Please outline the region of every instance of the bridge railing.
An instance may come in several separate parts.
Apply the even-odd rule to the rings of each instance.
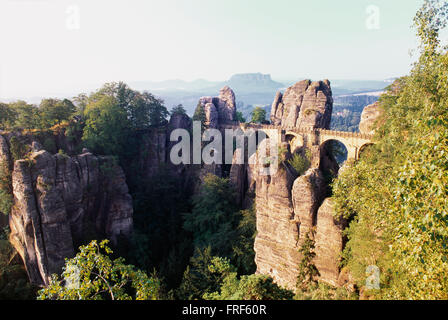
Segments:
[[[308,127],[287,127],[271,125],[263,124],[245,123],[241,123],[237,121],[228,121],[221,124],[222,126],[239,127],[259,129],[271,129],[284,130],[285,132],[306,133],[322,134],[327,135],[340,137],[347,138],[355,138],[367,140],[372,140],[373,135],[354,132],[339,131],[324,129]]]

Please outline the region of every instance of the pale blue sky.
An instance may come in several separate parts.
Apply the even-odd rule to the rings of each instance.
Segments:
[[[407,74],[412,61],[408,51],[416,46],[416,38],[411,27],[413,16],[424,0],[219,0],[71,0],[0,0],[0,34],[2,41],[0,56],[0,97],[23,97],[54,94],[58,92],[76,92],[107,81],[163,80],[176,79],[193,80],[201,77],[210,80],[225,80],[235,73],[256,72],[269,73],[277,80],[310,78],[349,79],[381,79]],[[366,22],[369,16],[366,10],[370,4],[379,7],[379,29],[367,29]]]

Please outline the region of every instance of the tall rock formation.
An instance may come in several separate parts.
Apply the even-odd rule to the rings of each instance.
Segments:
[[[324,279],[333,286],[339,286],[340,271],[339,269],[340,255],[344,246],[344,240],[342,234],[347,225],[347,221],[343,219],[336,219],[334,216],[334,204],[332,198],[327,198],[320,207],[317,215],[315,239],[316,244],[315,249],[316,256],[315,260],[315,264],[319,271],[321,279]]]
[[[297,228],[292,221],[294,214],[291,192],[295,177],[290,171],[281,166],[274,175],[266,175],[263,169],[264,160],[261,156],[257,154],[256,163],[252,168],[252,174],[256,187],[256,195],[255,199],[256,207],[256,223],[257,235],[255,240],[254,249],[256,254],[255,259],[257,266],[257,273],[266,274],[272,276],[276,282],[283,286],[289,286],[290,283],[294,282],[298,272],[297,265],[300,258],[299,253],[296,249],[298,239]],[[265,145],[270,143],[269,139],[266,139],[261,142],[261,147],[265,147]]]
[[[359,127],[360,132],[364,134],[374,134],[377,127],[377,122],[380,118],[382,114],[382,111],[379,102],[376,102],[372,104],[365,107],[362,112]]]
[[[275,97],[271,110],[271,114],[270,118],[272,124],[287,127],[299,127],[322,128],[329,129],[333,104],[332,93],[330,83],[328,80],[312,82],[309,80],[303,80],[286,89],[284,93],[278,92]]]
[[[302,176],[298,176],[291,168],[287,160],[281,163],[277,172],[271,175],[260,175],[260,169],[266,161],[257,153],[255,165],[249,165],[247,169],[249,185],[255,185],[256,200],[257,232],[255,243],[257,273],[267,274],[273,277],[275,281],[281,285],[294,290],[296,285],[300,262],[302,258],[299,250],[307,233],[314,239],[316,248],[316,258],[314,262],[321,273],[320,279],[331,284],[336,284],[339,276],[339,255],[343,246],[343,239],[342,232],[344,225],[333,219],[333,208],[329,199],[325,200],[328,189],[322,170],[326,162],[316,161],[311,161],[311,166]],[[286,90],[284,94],[277,93],[271,111],[271,120],[273,124],[288,127],[329,128],[332,109],[332,100],[330,84],[327,80],[315,82],[306,80],[297,83]],[[321,147],[314,141],[310,141],[306,146],[316,160],[322,153]],[[292,146],[288,146],[285,160],[291,157],[290,150]]]
[[[113,162],[112,158],[95,156],[86,150],[80,155],[71,157],[63,154],[52,154],[42,148],[39,143],[34,142],[26,158],[17,160],[13,163],[12,182],[14,204],[9,215],[10,241],[23,260],[31,282],[36,285],[47,285],[51,274],[61,272],[65,259],[73,256],[76,248],[91,237],[108,238],[115,242],[121,237],[129,237],[133,228],[133,216],[132,199],[129,194],[123,170]],[[5,137],[0,136],[1,151],[2,157],[9,152],[4,146],[8,147]]]
[[[236,118],[236,108],[235,95],[233,91],[230,87],[226,86],[221,89],[218,97],[200,97],[198,105],[203,107],[205,112],[207,125],[211,128],[217,128],[219,123],[224,123],[228,121],[234,121]]]
[[[326,184],[322,173],[319,169],[315,168],[309,170],[303,175],[297,178],[294,182],[292,190],[292,200],[294,208],[293,222],[295,223],[298,229],[298,239],[304,239],[307,233],[312,232],[313,228],[316,224],[318,210],[326,194]]]

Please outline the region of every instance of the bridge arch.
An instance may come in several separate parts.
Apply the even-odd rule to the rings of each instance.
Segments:
[[[320,155],[319,168],[335,177],[337,175],[339,170],[343,163],[349,159],[349,147],[338,139],[327,139],[319,145],[319,157]]]
[[[285,139],[285,140],[290,146],[291,152],[293,153],[302,148],[305,146],[305,137],[301,134],[294,132],[290,131],[286,131],[284,135]]]
[[[361,141],[357,138],[355,133],[347,132],[332,132],[321,134],[320,139],[320,149],[328,141],[333,140],[338,142],[342,144],[347,150],[347,161],[354,161],[358,160],[359,148],[365,143],[363,140]]]
[[[375,144],[371,142],[367,142],[365,143],[359,147],[357,158],[358,159],[359,159],[364,151],[370,147],[374,145]]]

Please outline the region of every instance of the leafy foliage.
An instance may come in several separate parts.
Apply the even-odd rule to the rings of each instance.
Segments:
[[[265,123],[266,121],[266,110],[261,107],[257,107],[252,111],[252,115],[251,122],[254,123]]]
[[[67,260],[66,265],[62,274],[62,281],[57,275],[53,275],[49,286],[41,290],[37,299],[44,300],[101,300],[105,299],[116,300],[128,300],[132,299],[141,300],[151,300],[161,298],[161,285],[159,280],[155,276],[149,277],[144,273],[131,265],[124,265],[124,259],[120,258],[113,260],[108,256],[113,252],[107,245],[108,241],[103,239],[99,244],[94,240],[90,244],[80,247],[80,252],[72,259]]]
[[[62,121],[68,121],[74,113],[76,108],[70,100],[66,99],[62,100],[54,99],[45,99],[41,101],[39,109],[40,115],[40,119],[42,124],[42,128],[49,128],[57,124],[61,124]]]
[[[218,291],[226,275],[230,272],[234,271],[234,267],[230,265],[229,259],[219,258],[212,256],[210,247],[202,249],[197,248],[194,255],[190,260],[190,264],[185,270],[181,284],[177,291],[177,295],[180,299],[187,300],[202,299],[203,296],[210,293]]]
[[[206,118],[206,114],[204,108],[204,106],[200,103],[199,102],[195,110],[192,120],[195,121],[200,121],[203,128],[204,127],[205,127]]]
[[[299,152],[295,153],[292,157],[292,158],[287,161],[300,177],[302,175],[310,168],[311,164],[311,159],[310,161],[311,156],[309,150],[305,151],[305,153]]]
[[[238,280],[237,273],[231,272],[223,279],[223,283],[219,292],[215,292],[210,294],[205,294],[204,298],[208,300],[291,300],[295,294],[292,291],[282,288],[273,282],[271,277],[264,275],[258,275],[254,274],[241,276]]]
[[[191,213],[184,215],[184,229],[192,233],[194,246],[200,248],[204,248],[210,246],[213,253],[220,256],[229,256],[232,251],[232,242],[228,241],[235,238],[235,229],[239,221],[237,213],[238,211],[235,201],[234,191],[230,183],[229,179],[220,178],[209,173],[204,179],[198,194],[193,197],[193,209]]]
[[[86,125],[84,129],[83,138],[87,147],[101,154],[114,155],[121,155],[124,151],[127,140],[129,125],[126,112],[127,111],[119,107],[117,99],[110,96],[104,96],[96,102],[88,105],[85,111]]]
[[[186,111],[182,104],[180,104],[176,106],[171,109],[170,114],[172,115],[177,114],[186,115]]]
[[[316,267],[313,262],[314,257],[316,255],[314,251],[315,247],[314,240],[311,238],[310,233],[307,233],[299,250],[302,256],[299,266],[299,273],[297,279],[297,287],[299,290],[306,291],[308,290],[317,283],[316,278],[320,275]]]
[[[240,220],[236,230],[236,234],[233,240],[231,259],[233,264],[237,267],[238,274],[250,274],[254,273],[256,269],[255,260],[254,244],[256,233],[256,211],[254,206],[249,209],[239,211]]]
[[[7,239],[9,238],[9,231],[7,227],[0,231],[0,300],[27,300],[35,298],[36,288],[29,284],[28,278],[25,269],[21,260],[18,256],[16,252]]]
[[[138,180],[132,184],[132,194],[134,202],[134,234],[129,249],[125,249],[123,253],[129,261],[146,271],[156,268],[164,279],[169,289],[178,287],[185,269],[193,252],[191,235],[183,229],[183,223],[182,214],[191,210],[189,199],[190,194],[186,188],[182,179],[171,170],[161,167],[153,177],[150,184]]]
[[[438,38],[439,31],[446,23],[448,7],[443,1],[427,0],[417,14],[415,19],[417,32],[421,41],[421,54],[410,75],[396,81],[380,99],[381,106],[384,110],[384,118],[376,136],[376,145],[366,150],[359,162],[350,169],[343,172],[334,184],[333,190],[337,205],[337,214],[352,220],[347,233],[349,239],[344,254],[345,262],[360,286],[366,281],[366,266],[375,265],[381,269],[381,290],[375,294],[376,298],[399,299],[447,299],[448,285],[448,235],[447,220],[448,204],[448,169],[447,165],[448,125],[448,56],[446,50],[441,48]]]
[[[238,111],[236,113],[236,121],[240,122],[241,123],[245,123],[246,121],[246,119],[244,117],[242,112]]]
[[[8,163],[5,161],[0,161],[0,214],[8,215],[10,213],[13,203],[13,198],[12,187],[11,180],[12,182],[11,174]]]
[[[179,289],[180,297],[184,299],[229,300],[273,300],[292,299],[293,293],[274,284],[271,277],[260,275],[249,275],[238,277],[235,267],[231,264],[229,259],[215,256],[212,256],[210,248],[207,248],[202,251],[198,250],[192,259],[191,266],[186,270],[182,284]]]
[[[307,290],[303,291],[299,289],[296,293],[294,297],[295,300],[356,300],[360,298],[356,293],[351,291],[346,288],[342,287],[334,287],[326,283],[322,282],[316,283]]]

